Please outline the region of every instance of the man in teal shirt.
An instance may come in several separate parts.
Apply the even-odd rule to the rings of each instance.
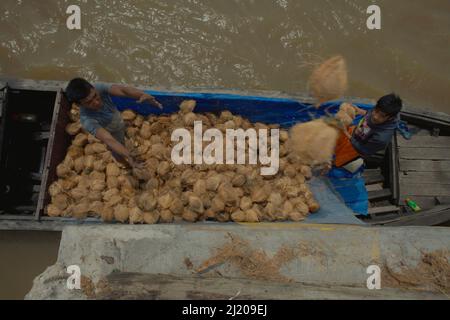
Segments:
[[[147,102],[156,107],[162,109],[162,105],[152,96],[136,88],[119,85],[109,85],[100,83],[93,85],[84,79],[80,78],[76,78],[70,81],[66,89],[66,96],[70,103],[80,106],[80,120],[81,124],[84,129],[107,145],[117,160],[133,167],[136,165],[125,145],[125,125],[120,113],[115,105],[112,101],[111,96],[126,97],[136,99],[138,103]]]

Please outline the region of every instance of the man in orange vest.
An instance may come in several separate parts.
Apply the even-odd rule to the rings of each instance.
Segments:
[[[368,111],[364,116],[357,126],[351,126],[347,128],[347,133],[342,133],[337,141],[334,165],[339,168],[345,166],[361,157],[364,158],[369,157],[380,151],[385,149],[390,142],[400,120],[400,112],[402,108],[402,99],[393,93],[379,99],[374,109]]]

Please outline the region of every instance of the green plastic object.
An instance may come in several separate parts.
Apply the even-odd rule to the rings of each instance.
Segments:
[[[409,208],[410,207],[414,212],[418,212],[422,210],[421,209],[416,202],[408,198],[408,199],[405,200],[405,201]]]

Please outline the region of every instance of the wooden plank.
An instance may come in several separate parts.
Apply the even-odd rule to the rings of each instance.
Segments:
[[[399,220],[391,223],[387,223],[384,225],[391,226],[434,226],[439,225],[448,221],[450,221],[450,206],[446,205],[444,206],[439,206],[435,208],[430,210],[399,218]]]
[[[437,137],[429,136],[421,136],[415,135],[409,140],[404,139],[401,135],[397,135],[398,145],[400,147],[425,147],[432,148],[430,147],[441,148],[448,148],[450,145],[450,136],[441,136]]]
[[[365,177],[364,176],[365,184],[368,185],[375,184],[384,182],[385,178],[380,174],[378,175],[372,175]]]
[[[392,199],[396,205],[398,204],[399,196],[399,172],[398,165],[399,167],[398,150],[398,146],[397,137],[393,136],[389,145],[389,164],[390,168],[389,173],[389,177],[390,187],[392,191]]]
[[[35,213],[36,220],[39,220],[42,211],[44,207],[44,199],[46,191],[48,176],[50,168],[49,168],[51,160],[51,156],[53,151],[53,146],[55,138],[55,132],[57,124],[58,115],[60,111],[60,106],[61,98],[63,95],[62,91],[58,91],[55,98],[54,106],[53,111],[51,128],[49,133],[50,135],[47,144],[45,159],[44,169],[42,174],[43,178],[41,181],[41,190],[39,195],[38,202]]]
[[[450,184],[450,172],[406,172],[409,174],[400,173],[399,178],[400,183],[418,184],[423,183],[449,184]]]
[[[0,214],[0,221],[4,220],[6,221],[11,220],[24,221],[33,220],[34,218],[32,214],[21,214],[23,215],[15,214],[16,215],[8,214]],[[33,211],[35,210],[30,210]]]
[[[395,206],[386,206],[384,207],[379,207],[369,208],[368,211],[369,215],[374,215],[388,213],[397,212],[401,209],[399,207]]]
[[[433,120],[437,120],[445,122],[450,123],[450,115],[442,112],[435,112],[424,109],[420,109],[416,107],[410,106],[405,106],[402,111],[401,114],[402,118],[412,116],[417,117],[421,117],[425,119]]]
[[[431,130],[436,128],[440,130],[445,133],[450,133],[450,121],[446,120],[449,116],[443,113],[435,113],[432,115],[428,115],[423,113],[419,114],[414,114],[405,112],[401,114],[401,119],[409,123],[409,124],[413,124],[423,128],[426,128]]]
[[[381,175],[381,171],[378,167],[377,169],[365,169],[363,173],[363,176],[376,175]]]
[[[422,160],[400,160],[400,171],[410,171],[433,172],[450,172],[450,161],[442,161]]]
[[[447,148],[433,148],[403,147],[399,149],[399,159],[407,159],[430,160],[450,160],[450,146]]]
[[[369,192],[374,191],[378,191],[383,190],[383,185],[381,184],[372,184],[370,185],[366,185],[366,191]]]
[[[179,276],[160,274],[128,273],[116,272],[107,276],[103,283],[102,287],[91,295],[90,299],[105,300],[169,300],[173,299],[180,300],[243,300],[291,300],[314,299],[415,299],[447,298],[442,293],[392,288],[383,288],[383,290],[368,290],[364,287],[351,287],[307,284],[295,282],[276,282],[238,278]]]
[[[374,200],[379,200],[389,198],[392,196],[392,193],[390,189],[382,189],[384,190],[376,191],[372,191],[368,192],[368,199],[369,201]]]
[[[435,197],[438,199],[436,199],[439,204],[444,205],[450,204],[450,196],[445,196],[441,197]]]
[[[401,192],[402,196],[434,196],[432,197],[439,196],[450,196],[450,184],[446,185],[440,184],[425,183],[419,184],[412,184],[402,183],[400,187]]]

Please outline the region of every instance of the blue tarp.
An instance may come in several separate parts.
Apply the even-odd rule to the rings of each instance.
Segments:
[[[286,129],[300,122],[305,122],[322,117],[328,114],[335,114],[340,106],[341,102],[327,103],[317,109],[313,105],[299,102],[293,99],[262,97],[222,94],[196,93],[176,93],[168,92],[146,91],[158,99],[157,100],[165,106],[163,111],[145,104],[137,104],[133,99],[113,97],[113,101],[118,105],[120,110],[124,110],[129,108],[143,115],[169,113],[178,112],[178,106],[183,100],[190,99],[196,100],[197,104],[195,112],[199,113],[210,112],[219,112],[225,109],[249,119],[252,122],[260,122],[270,124],[277,123]],[[372,106],[364,104],[356,104],[360,107],[366,109],[372,108]]]
[[[320,204],[321,208],[318,212],[307,217],[305,223],[337,224],[365,225],[365,223],[355,217],[354,211],[343,201],[343,195],[346,195],[346,192],[340,193],[329,179],[324,177],[315,177],[310,181],[309,186],[319,204]],[[352,185],[351,180],[348,180],[350,188],[354,188]],[[341,192],[346,188],[342,186],[339,188]]]
[[[333,186],[335,190],[339,193],[342,198],[347,206],[353,210],[356,214],[363,215],[368,215],[368,196],[367,191],[365,187],[365,181],[362,175],[362,169],[357,172],[353,174],[344,169],[340,168],[333,168],[328,175],[328,179]]]
[[[278,124],[285,129],[301,122],[305,122],[338,112],[341,102],[333,102],[322,105],[319,109],[310,104],[297,101],[293,99],[249,96],[226,94],[200,93],[183,93],[152,91],[146,91],[164,105],[164,109],[160,110],[145,104],[137,104],[133,99],[113,97],[113,101],[117,104],[120,110],[131,109],[143,115],[157,114],[167,114],[178,112],[180,103],[184,100],[189,99],[196,100],[197,104],[195,112],[200,113],[210,112],[217,113],[223,110],[228,110],[235,114],[240,115],[248,119],[252,122],[260,122],[268,124]],[[307,221],[313,221],[317,223],[333,223],[356,224],[361,223],[353,214],[367,214],[368,199],[363,180],[360,175],[345,175],[339,170],[333,169],[327,181],[323,179],[315,179],[311,182],[311,186],[321,206],[321,210],[316,214],[309,217]],[[374,106],[365,104],[357,104],[360,108],[369,109]],[[356,123],[360,119],[354,119]],[[343,201],[347,206],[343,205]]]

